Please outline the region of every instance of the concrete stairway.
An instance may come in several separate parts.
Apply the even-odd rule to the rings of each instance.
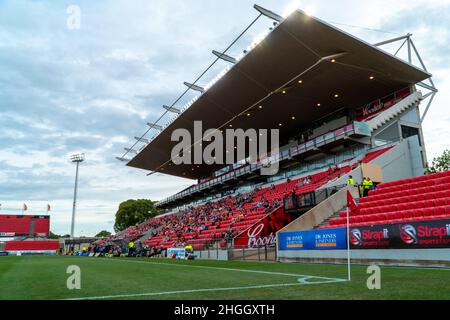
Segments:
[[[416,91],[392,107],[384,111],[372,119],[367,121],[370,126],[373,130],[376,130],[392,119],[399,115],[418,103],[422,98],[422,94],[418,91]]]
[[[338,218],[339,216],[339,211],[345,210],[345,207],[335,213],[331,216],[322,222],[318,225],[313,228],[315,229],[319,229],[320,227],[328,225],[330,223],[328,223],[330,219],[334,218]]]
[[[141,237],[134,241],[137,242],[143,242],[147,240],[152,236],[157,234],[162,228],[162,227],[158,228],[154,228],[150,229],[144,233]]]

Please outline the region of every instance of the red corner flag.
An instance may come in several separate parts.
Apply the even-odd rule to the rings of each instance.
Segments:
[[[24,202],[23,206],[23,210],[26,211],[28,210],[28,208],[26,204]]]
[[[358,206],[357,206],[355,201],[350,192],[351,191],[347,191],[347,206],[349,207],[350,211],[354,213],[358,213],[359,211],[359,210]]]
[[[51,211],[51,209],[50,204],[47,204],[47,212]]]

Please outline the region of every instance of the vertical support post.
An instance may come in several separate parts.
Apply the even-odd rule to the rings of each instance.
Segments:
[[[72,240],[74,237],[74,227],[75,221],[76,205],[77,193],[78,181],[79,167],[79,163],[81,162],[76,162],[76,172],[75,179],[74,194],[73,205],[72,214],[71,231],[71,235],[70,233]]]
[[[348,274],[348,281],[351,281],[351,272],[350,253],[350,233],[349,214],[349,207],[347,206],[346,214],[347,220],[347,256]]]
[[[409,64],[412,64],[411,46],[411,39],[409,35],[407,39],[408,53],[408,60]]]

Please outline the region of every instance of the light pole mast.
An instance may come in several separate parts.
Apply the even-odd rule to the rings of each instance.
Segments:
[[[70,157],[71,162],[76,164],[76,170],[75,181],[74,192],[73,207],[72,214],[71,231],[70,235],[72,240],[74,237],[75,215],[76,211],[76,202],[77,196],[78,182],[79,164],[85,160],[85,156],[83,152],[82,154],[75,154]]]

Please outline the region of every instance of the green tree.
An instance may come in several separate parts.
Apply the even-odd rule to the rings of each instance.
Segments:
[[[160,210],[155,207],[155,202],[146,199],[142,199],[134,200],[130,199],[121,203],[115,217],[115,222],[114,229],[117,233],[129,227],[139,224],[159,214]]]
[[[438,157],[433,159],[431,166],[428,163],[426,169],[426,174],[430,174],[440,172],[446,171],[450,170],[450,150],[445,150],[442,155]]]
[[[111,233],[105,230],[104,230],[100,232],[94,237],[101,238],[106,238],[112,235],[111,234]]]

